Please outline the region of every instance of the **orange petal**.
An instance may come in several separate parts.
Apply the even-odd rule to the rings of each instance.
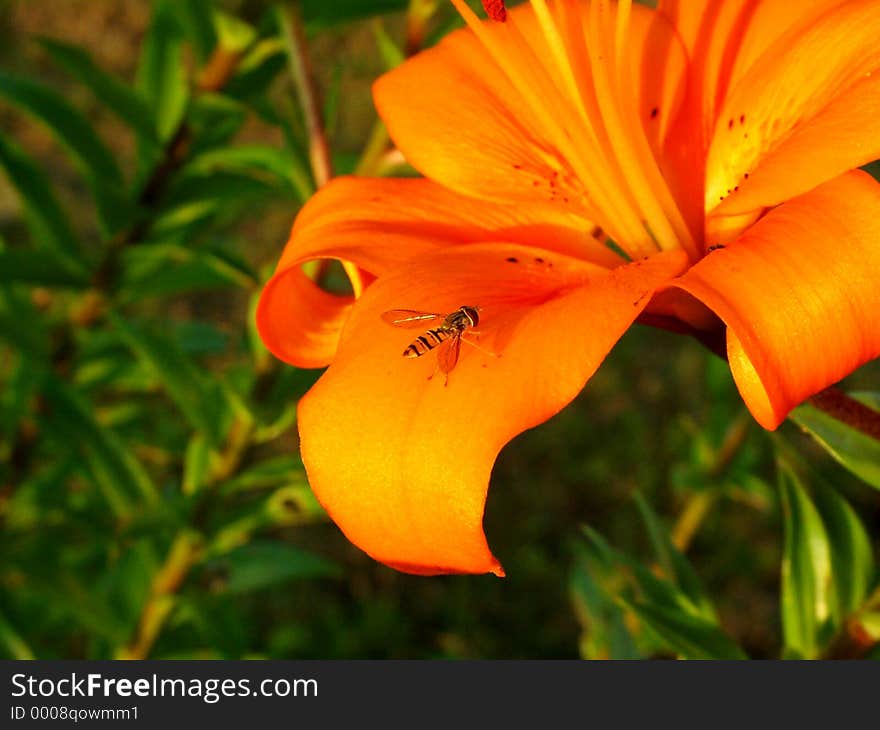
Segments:
[[[418,574],[503,572],[482,534],[482,517],[491,468],[499,450],[514,436],[554,415],[577,394],[608,352],[647,303],[656,287],[684,268],[687,256],[678,251],[610,270],[537,249],[510,244],[478,244],[433,252],[412,260],[375,282],[355,306],[332,365],[299,404],[298,417],[303,458],[314,493],[350,540],[377,560],[404,571]],[[462,342],[459,362],[445,386],[435,350],[413,360],[400,355],[420,331],[387,326],[380,317],[384,311],[402,308],[448,313],[463,305],[480,306],[477,346]]]
[[[748,181],[716,208],[717,217],[735,215],[775,205],[816,186],[846,171],[859,167],[880,157],[880,73],[876,73],[855,84],[828,104],[824,109],[799,127],[786,139],[764,157],[750,175]]]
[[[846,0],[800,0],[797,4],[787,0],[666,0],[660,0],[658,11],[667,17],[675,28],[691,60],[689,71],[703,122],[703,138],[708,142],[716,121],[716,116],[731,85],[736,83],[762,53],[792,28],[805,26],[823,13]]]
[[[508,64],[502,68],[469,28],[451,34],[434,48],[424,51],[379,79],[374,86],[375,103],[395,142],[411,164],[427,176],[462,193],[491,200],[525,201],[544,200],[558,206],[575,207],[596,218],[590,201],[602,191],[586,189],[572,160],[580,142],[588,136],[571,86],[576,76],[590,75],[587,57],[573,60],[572,79],[562,79],[552,51],[531,5],[525,4],[509,11],[507,23],[487,23],[485,31],[498,42]],[[632,11],[627,49],[638,111],[648,138],[656,148],[682,102],[685,61],[683,51],[667,21],[646,7],[635,5]],[[589,13],[589,4],[579,3],[571,13],[573,23],[581,34]],[[524,84],[534,95],[528,99],[520,92]],[[564,149],[557,143],[561,137],[572,145]],[[531,53],[523,53],[519,32]],[[568,30],[557,28],[561,39]],[[585,163],[596,174],[596,165]],[[605,187],[614,182],[605,178]]]
[[[865,173],[853,171],[771,211],[730,246],[710,253],[675,284],[709,306],[727,325],[728,359],[740,392],[757,421],[770,430],[778,427],[790,410],[811,395],[835,383],[880,352],[880,185]]]
[[[499,205],[460,196],[425,179],[377,179],[337,178],[319,191],[300,212],[277,269],[262,293],[257,312],[257,324],[265,345],[280,359],[301,367],[320,367],[329,363],[335,353],[341,328],[355,298],[327,294],[301,271],[301,264],[314,259],[335,258],[347,263],[348,273],[361,272],[351,282],[357,295],[365,278],[377,277],[408,258],[442,246],[490,240],[531,243],[610,266],[621,260],[596,237],[593,224],[574,214],[548,205]]]
[[[730,89],[718,119],[707,159],[705,207],[720,214],[744,213],[754,207],[781,202],[849,169],[880,156],[876,115],[880,85],[870,76],[880,71],[880,2],[865,0],[841,4],[806,26],[794,27],[765,51]],[[760,170],[765,160],[773,167],[765,174]],[[823,151],[815,156],[813,144]],[[842,136],[824,137],[828,132]],[[723,199],[726,205],[716,208]]]

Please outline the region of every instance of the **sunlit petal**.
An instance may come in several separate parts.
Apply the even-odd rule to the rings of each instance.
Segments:
[[[545,420],[565,406],[579,391],[620,336],[648,303],[651,292],[687,265],[683,252],[672,252],[610,271],[581,261],[512,244],[488,244],[445,249],[416,258],[375,282],[358,302],[345,329],[336,359],[298,407],[302,456],[315,494],[350,540],[377,559],[401,570],[418,573],[502,572],[483,535],[482,518],[491,469],[499,450],[515,435]],[[381,320],[383,311],[404,308],[446,313],[463,305],[480,306],[477,346],[463,342],[459,363],[446,382],[433,351],[413,360],[400,355],[419,332],[391,327]]]
[[[851,172],[775,209],[732,244],[709,254],[676,284],[713,309],[728,326],[728,358],[740,392],[756,419],[767,428],[776,428],[792,408],[811,395],[837,382],[862,364],[880,355],[880,188],[880,184],[864,173]]]
[[[592,223],[573,213],[544,204],[501,205],[464,197],[425,179],[374,179],[337,178],[312,198],[299,215],[275,273],[261,295],[257,316],[259,330],[267,347],[282,360],[301,367],[319,367],[329,363],[335,353],[341,327],[355,298],[324,293],[300,268],[303,263],[317,259],[335,258],[349,263],[350,276],[353,267],[371,277],[379,276],[411,257],[439,247],[479,241],[496,240],[527,243],[592,261],[606,267],[618,264],[621,258],[603,243],[604,238]],[[352,283],[357,293],[359,280]]]

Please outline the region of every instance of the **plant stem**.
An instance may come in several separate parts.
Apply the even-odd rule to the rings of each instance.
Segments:
[[[316,91],[314,86],[305,33],[298,4],[294,3],[286,13],[281,7],[277,11],[287,52],[292,76],[302,110],[309,140],[309,154],[313,177],[316,187],[320,188],[333,177],[333,170],[330,151],[319,110]]]
[[[202,540],[198,534],[189,530],[183,530],[174,539],[163,564],[154,577],[149,596],[142,609],[134,638],[130,644],[117,650],[115,654],[115,659],[143,659],[147,657],[166,620],[176,604],[176,593],[187,577],[191,568],[197,561],[201,552]]]
[[[811,397],[808,401],[811,405],[854,429],[880,442],[880,412],[866,406],[836,387],[832,386]]]
[[[690,494],[681,513],[678,518],[672,530],[671,538],[673,543],[680,552],[686,552],[694,536],[708,513],[717,500],[717,493],[709,490],[700,490]]]
[[[191,570],[202,558],[203,540],[196,528],[204,514],[204,509],[197,509],[194,517],[190,519],[191,526],[183,528],[175,537],[164,563],[154,578],[149,598],[142,608],[135,636],[129,645],[116,651],[116,659],[145,659],[176,604],[176,594],[185,582]],[[238,467],[251,444],[254,427],[251,419],[239,416],[233,422],[223,449],[217,456],[204,489],[213,486],[231,476]]]

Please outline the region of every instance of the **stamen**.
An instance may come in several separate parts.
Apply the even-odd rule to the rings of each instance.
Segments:
[[[594,0],[586,5],[577,0],[531,0],[537,27],[521,24],[515,12],[508,16],[503,0],[480,0],[490,19],[506,23],[502,29],[480,21],[463,0],[452,0],[494,65],[522,100],[523,113],[527,112],[547,146],[539,145],[551,177],[550,188],[560,181],[575,194],[588,219],[602,222],[610,237],[619,242],[631,259],[650,255],[660,249],[683,248],[696,257],[695,243],[648,139],[632,88],[630,49],[632,0]]]
[[[507,18],[507,13],[505,5],[505,0],[482,0],[483,7],[489,17],[493,20],[499,22],[505,22]]]

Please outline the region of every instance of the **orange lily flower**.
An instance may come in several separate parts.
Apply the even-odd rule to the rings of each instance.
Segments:
[[[261,295],[257,325],[273,354],[297,367],[329,367],[298,407],[301,453],[315,494],[351,541],[386,565],[415,574],[504,572],[487,545],[481,524],[491,468],[499,451],[513,436],[551,417],[575,397],[622,334],[637,320],[691,333],[708,342],[719,333],[742,398],[761,425],[774,430],[794,406],[880,354],[880,185],[856,167],[880,157],[880,3],[875,0],[724,0],[661,0],[656,11],[624,0],[536,0],[505,11],[503,1],[484,2],[496,20],[481,20],[460,0],[452,0],[468,25],[377,80],[373,98],[395,143],[423,179],[336,179],[302,209],[275,274]],[[387,311],[406,309],[446,315],[466,305],[479,313],[437,347],[431,335],[388,325]],[[321,290],[301,271],[304,261],[341,259],[352,282],[353,297],[337,297]],[[434,371],[451,369],[448,348],[460,345],[459,360],[447,377]]]

